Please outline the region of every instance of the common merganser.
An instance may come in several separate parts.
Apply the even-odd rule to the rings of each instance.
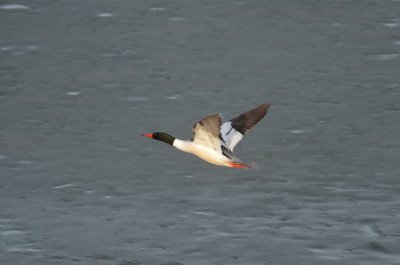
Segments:
[[[243,161],[233,154],[233,150],[246,133],[265,116],[270,105],[268,104],[262,104],[255,108],[236,117],[221,125],[221,118],[218,113],[209,116],[202,119],[193,126],[194,138],[191,140],[180,140],[166,133],[161,132],[157,132],[141,135],[149,138],[165,142],[184,152],[193,154],[203,160],[215,165],[236,168],[247,168],[252,169],[253,167],[244,163]]]

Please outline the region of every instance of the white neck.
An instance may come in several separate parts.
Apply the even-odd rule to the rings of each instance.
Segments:
[[[178,149],[184,152],[188,152],[191,153],[191,141],[185,140],[175,139],[173,143],[173,146]]]

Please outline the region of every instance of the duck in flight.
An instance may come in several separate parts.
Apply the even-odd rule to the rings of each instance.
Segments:
[[[233,150],[247,132],[261,120],[265,116],[270,105],[268,104],[262,104],[253,109],[246,112],[226,122],[221,123],[221,117],[218,113],[209,116],[202,119],[193,126],[194,138],[191,140],[180,140],[166,133],[160,132],[156,132],[142,135],[146,137],[165,142],[184,152],[190,153],[214,165],[236,168],[253,168],[245,163],[233,154]]]

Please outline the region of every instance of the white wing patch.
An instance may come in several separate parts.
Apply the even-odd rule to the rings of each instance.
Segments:
[[[222,124],[220,132],[221,137],[224,142],[225,143],[222,143],[226,148],[232,152],[237,143],[239,143],[243,136],[240,132],[237,131],[232,127],[231,122],[226,122]]]

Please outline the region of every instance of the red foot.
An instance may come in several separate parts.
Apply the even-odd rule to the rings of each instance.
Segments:
[[[251,167],[245,164],[237,162],[228,162],[229,166],[233,168],[245,168],[250,169]]]

